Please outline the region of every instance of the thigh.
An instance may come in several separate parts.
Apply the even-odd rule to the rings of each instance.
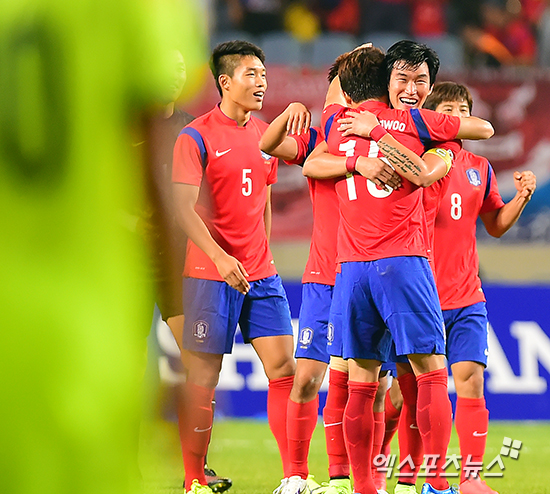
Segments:
[[[487,366],[488,350],[488,322],[485,302],[480,302],[467,307],[443,311],[447,336],[446,348],[448,361],[451,365],[458,362],[469,361],[476,362],[484,366]]]
[[[273,336],[259,337],[252,340],[252,344],[262,363],[266,376],[270,380],[294,375],[296,365],[293,357],[294,341],[292,335],[284,335],[280,336]]]
[[[211,353],[218,354],[231,353],[234,337],[236,330],[239,316],[243,302],[244,296],[224,282],[191,278],[184,278],[183,284],[185,321],[183,330],[182,347],[190,351]]]
[[[390,331],[394,341],[397,355],[445,353],[445,338],[443,318],[432,272],[426,258],[410,256],[384,259],[372,262],[376,269],[377,276],[373,278],[373,296],[375,303]]]
[[[271,277],[249,283],[251,288],[244,298],[239,319],[239,323],[245,342],[250,342],[256,338],[276,336],[293,336],[290,311],[288,300],[280,278],[277,274]]]
[[[316,360],[328,364],[329,358],[327,347],[327,331],[329,319],[329,315],[334,287],[327,285],[315,283],[305,283],[302,288],[302,304],[300,309],[298,338],[295,355],[295,358]]]
[[[342,308],[342,324],[343,358],[386,361],[391,340],[385,324],[375,304],[371,289],[371,282],[373,274],[372,263],[368,262],[351,262],[342,264],[342,293],[346,295]]]
[[[218,354],[182,350],[182,354],[187,366],[187,380],[199,386],[211,389],[215,388],[218,382],[223,356],[224,355]]]
[[[343,297],[342,290],[341,273],[337,273],[329,314],[329,321],[327,329],[327,351],[331,357],[342,357],[342,305]]]

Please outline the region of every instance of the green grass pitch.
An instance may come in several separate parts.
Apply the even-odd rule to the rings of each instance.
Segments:
[[[229,494],[270,494],[279,483],[282,472],[276,444],[266,422],[245,420],[225,420],[215,420],[212,440],[209,451],[208,462],[218,473],[232,478],[234,484]],[[517,460],[502,456],[505,467],[502,478],[486,479],[489,485],[501,494],[550,494],[550,483],[546,475],[550,469],[550,422],[490,422],[485,461],[485,466],[500,453],[504,436],[523,442]],[[144,483],[144,494],[182,494],[183,467],[176,423],[162,421],[145,422],[142,428],[140,451],[140,465]],[[322,423],[317,426],[311,445],[309,459],[310,471],[319,482],[328,480],[327,461]],[[454,430],[448,454],[459,454],[457,437]],[[395,478],[388,479],[388,492],[393,493]],[[397,452],[397,439],[393,440],[392,453]],[[422,483],[419,479],[416,486],[419,492]],[[496,464],[492,472],[501,472]]]

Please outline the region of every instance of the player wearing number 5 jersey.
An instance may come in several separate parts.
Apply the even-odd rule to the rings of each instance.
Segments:
[[[287,298],[274,266],[268,243],[270,219],[270,187],[276,180],[276,159],[259,151],[258,142],[267,125],[252,116],[252,111],[261,109],[267,86],[263,51],[254,45],[243,41],[232,41],[216,46],[212,56],[212,69],[222,100],[216,108],[195,120],[182,131],[175,145],[173,165],[174,198],[179,222],[189,238],[183,283],[185,319],[182,346],[189,364],[186,387],[182,436],[188,439],[182,445],[186,479],[186,490],[198,494],[210,494],[203,471],[204,458],[212,424],[212,410],[210,405],[221,368],[223,354],[231,352],[236,328],[239,323],[245,342],[251,343],[261,360],[269,380],[268,397],[268,423],[278,443],[286,478],[288,467],[286,424],[287,402],[292,385],[295,366],[292,356],[293,342],[290,314]]]
[[[484,369],[487,363],[488,349],[487,332],[488,324],[485,300],[478,273],[479,265],[476,247],[476,222],[479,215],[490,234],[500,238],[517,220],[536,188],[536,178],[531,171],[515,172],[516,196],[506,205],[499,194],[495,174],[487,159],[464,150],[456,155],[454,172],[450,177],[448,188],[442,200],[435,224],[434,251],[437,286],[446,327],[447,341],[446,345],[447,357],[452,370],[457,393],[455,423],[460,445],[460,454],[463,462],[461,476],[460,491],[464,494],[496,494],[476,473],[472,466],[482,464],[488,430],[488,412],[483,394]],[[443,82],[435,86],[433,92],[426,101],[425,107],[444,113],[465,117],[471,114],[473,103],[470,93],[465,86],[451,82]]]

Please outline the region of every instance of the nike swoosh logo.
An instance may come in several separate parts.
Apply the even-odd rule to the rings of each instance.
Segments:
[[[221,151],[216,150],[215,154],[216,154],[217,157],[220,157],[226,154],[230,151],[231,151],[231,148],[228,149],[228,150],[220,152]]]
[[[337,423],[332,423],[326,424],[328,423],[323,423],[324,427],[329,427],[334,426],[341,425],[344,423],[342,422],[335,422]]]
[[[413,424],[410,424],[410,429],[419,429],[417,425]]]
[[[479,437],[486,436],[488,433],[488,431],[483,433],[480,433],[476,431],[474,431],[473,434],[474,436]]]
[[[209,431],[211,428],[212,430],[212,426],[209,427],[205,429],[200,429],[197,427],[194,428],[194,432],[198,432],[197,433]]]

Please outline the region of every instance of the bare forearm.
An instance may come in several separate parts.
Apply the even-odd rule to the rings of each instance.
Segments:
[[[529,199],[520,196],[520,194],[516,194],[514,198],[504,205],[500,210],[480,215],[488,233],[492,236],[499,238],[503,235],[516,223],[529,200]]]
[[[180,209],[176,215],[178,223],[190,240],[191,240],[214,262],[221,254],[225,253],[213,238],[211,234],[203,221],[194,209],[190,209]]]
[[[470,140],[488,139],[494,135],[494,129],[490,122],[476,117],[471,116],[461,118],[459,130],[456,137],[460,139],[472,139]]]
[[[318,179],[326,179],[335,178],[346,175],[346,157],[336,156],[326,152],[315,155],[313,154],[305,161],[303,168],[303,174],[308,177]]]
[[[426,160],[420,157],[398,141],[388,133],[383,136],[378,142],[378,146],[381,152],[400,175],[416,185],[426,187],[432,184],[437,180],[443,177],[446,172],[446,168],[443,162],[437,158]]]

